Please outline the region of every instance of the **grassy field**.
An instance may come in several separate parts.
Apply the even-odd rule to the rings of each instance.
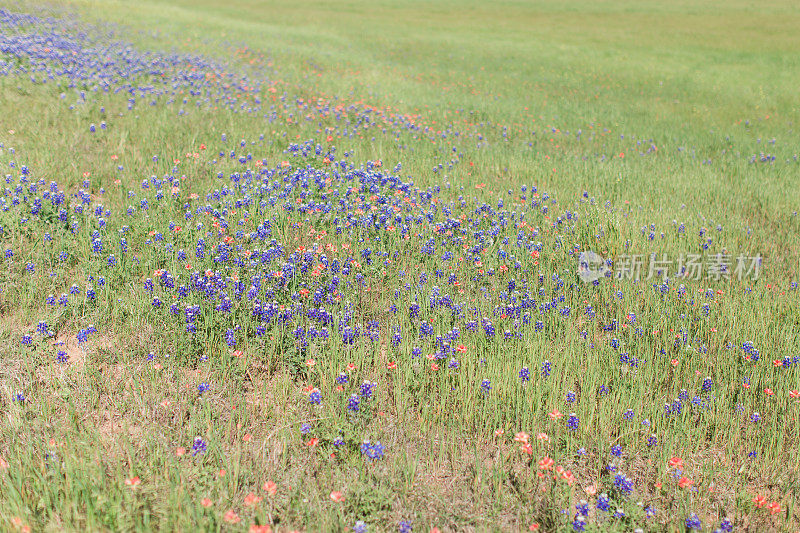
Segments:
[[[799,106],[800,8],[792,2],[448,2],[140,1],[0,2],[0,404],[0,529],[12,531],[686,531],[795,531],[799,530],[800,334]]]

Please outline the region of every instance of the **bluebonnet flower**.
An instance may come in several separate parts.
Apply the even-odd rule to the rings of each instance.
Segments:
[[[610,497],[605,493],[603,493],[598,496],[596,507],[600,511],[606,512],[610,510]]]
[[[360,387],[360,393],[362,397],[367,399],[371,397],[376,383],[366,380],[365,380]]]
[[[392,341],[393,346],[398,347],[402,342],[402,337],[401,332],[399,328],[395,328],[391,338],[391,343]]]
[[[530,372],[529,368],[526,366],[519,371],[519,376],[523,384],[529,381],[530,379]]]
[[[570,413],[567,419],[567,426],[569,430],[577,430],[579,426],[579,419],[575,413]]]
[[[630,494],[633,490],[634,485],[633,480],[621,473],[617,473],[614,478],[614,485],[617,490],[626,495]]]
[[[236,342],[235,333],[233,329],[227,329],[225,333],[225,338],[226,344],[230,347],[234,347],[236,346]]]
[[[359,411],[360,403],[362,398],[357,394],[352,394],[348,400],[347,409],[354,412]]]
[[[676,414],[681,415],[683,405],[681,399],[677,398],[673,400],[672,404],[667,404],[665,408],[665,413],[669,415],[670,414]]]
[[[309,396],[309,400],[311,404],[317,405],[321,404],[322,398],[321,392],[317,389],[314,389]]]
[[[692,530],[698,530],[702,529],[702,524],[699,518],[696,513],[692,513],[685,519],[685,525],[687,529]]]
[[[362,454],[373,461],[378,460],[383,458],[384,454],[384,446],[379,442],[372,443],[368,440],[365,440],[360,447]]]
[[[208,383],[204,382],[203,382],[198,385],[198,394],[202,394],[208,391],[210,387]]]
[[[194,440],[192,450],[192,456],[196,456],[199,454],[204,454],[207,448],[207,444],[200,436],[196,436]]]
[[[492,389],[490,380],[486,379],[483,379],[481,383],[481,388],[484,393],[487,393]]]
[[[576,513],[580,516],[588,516],[589,514],[589,505],[587,501],[586,500],[582,500],[577,504],[576,505]]]

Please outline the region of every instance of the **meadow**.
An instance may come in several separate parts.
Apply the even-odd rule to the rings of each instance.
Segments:
[[[456,1],[290,2],[286,0],[187,0],[0,2],[0,443],[0,528],[5,531],[688,531],[798,531],[800,400],[800,192],[800,55],[800,8],[793,1]]]

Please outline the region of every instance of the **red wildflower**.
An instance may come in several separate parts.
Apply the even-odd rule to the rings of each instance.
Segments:
[[[265,492],[271,496],[274,496],[277,492],[277,485],[272,480],[268,480],[268,481],[264,483],[263,487],[262,487]]]
[[[241,519],[237,513],[236,513],[231,509],[229,509],[222,518],[227,522],[233,524],[235,524],[241,521]]]
[[[543,470],[548,470],[553,467],[554,461],[554,460],[548,457],[545,457],[539,460],[538,464],[539,468]]]

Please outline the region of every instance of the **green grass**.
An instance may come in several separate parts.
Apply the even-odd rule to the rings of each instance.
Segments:
[[[87,105],[75,105],[75,93],[58,82],[32,85],[26,77],[0,76],[0,175],[18,175],[20,163],[75,194],[89,172],[93,200],[111,210],[103,230],[104,254],[92,253],[92,217],[73,232],[42,214],[21,225],[17,206],[0,212],[0,246],[15,253],[0,263],[0,459],[0,522],[3,528],[51,531],[246,530],[256,522],[281,530],[344,531],[363,519],[373,531],[396,530],[399,520],[411,520],[415,531],[522,531],[537,522],[543,531],[570,531],[576,502],[608,491],[629,518],[596,522],[593,509],[587,531],[681,531],[691,511],[712,531],[726,515],[742,530],[797,530],[797,455],[799,370],[773,367],[772,360],[799,355],[800,300],[790,284],[800,277],[798,106],[800,9],[791,2],[399,2],[140,1],[76,1],[47,6],[54,13],[74,12],[83,22],[117,23],[116,35],[142,50],[190,52],[225,61],[229,72],[246,72],[264,84],[258,113],[177,102],[127,109],[127,94],[89,93]],[[203,304],[196,335],[186,335],[183,322],[153,308],[142,283],[160,268],[185,278],[184,263],[248,280],[253,268],[194,258],[195,242],[205,234],[209,250],[219,242],[208,215],[186,222],[184,204],[226,206],[205,194],[231,185],[215,175],[256,170],[255,160],[331,171],[322,158],[286,154],[287,145],[312,139],[358,166],[377,159],[422,190],[441,185],[434,222],[414,226],[408,241],[391,232],[349,226],[336,235],[334,215],[300,214],[275,208],[249,209],[246,232],[268,217],[288,256],[298,246],[326,245],[329,258],[359,258],[361,248],[399,253],[390,264],[361,265],[366,284],[342,283],[339,302],[329,305],[337,323],[347,301],[357,324],[380,321],[380,340],[346,345],[333,324],[330,339],[299,350],[289,326],[274,326],[258,338],[246,299],[234,302],[231,316]],[[646,281],[606,280],[597,288],[578,281],[574,250],[591,249],[618,260],[628,254],[763,256],[759,280],[673,280],[666,295]],[[522,213],[522,183],[558,201],[526,212],[526,229],[511,223],[483,243],[483,269],[514,264],[497,255],[501,249],[517,256],[523,268],[470,282],[478,270],[468,259],[452,267],[462,286],[446,284],[449,264],[418,251],[448,217],[471,216],[481,203]],[[490,317],[511,277],[544,302],[562,293],[571,317],[529,309],[543,329],[527,328],[518,339],[502,340],[514,318],[495,316],[496,339],[468,331],[444,309],[428,309],[431,286]],[[356,104],[403,116],[431,129],[382,132],[379,126],[343,136],[344,122],[313,110],[318,101],[346,107]],[[430,370],[433,339],[419,339],[420,318],[432,322],[437,336],[461,326],[459,370]],[[684,404],[681,415],[663,416],[664,406],[685,390],[697,395],[706,375],[714,381],[708,409]],[[177,197],[160,201],[138,185],[151,176],[184,175]],[[574,484],[538,475],[540,458],[549,457],[576,477]],[[364,379],[379,384],[357,414],[346,410],[347,400]],[[331,279],[327,271],[318,278],[303,273],[274,299],[289,306],[291,292]],[[610,461],[636,481],[632,496],[614,495]],[[186,262],[145,241],[156,231],[190,256]],[[679,488],[667,461],[677,455],[697,490]],[[358,450],[364,438],[386,445],[384,459],[368,462]],[[44,305],[46,295],[66,293],[74,282],[82,289],[66,307]],[[519,231],[543,248],[537,264],[528,249],[513,247]],[[56,337],[19,343],[45,320]],[[580,417],[578,431],[547,415],[556,409]],[[225,342],[225,329],[240,324],[237,358]],[[761,352],[759,363],[746,361],[740,348],[748,340]],[[752,502],[759,493],[782,508],[774,515]],[[64,341],[69,363],[57,364],[52,340]],[[100,332],[81,344],[75,335],[92,323]],[[517,431],[531,435],[530,455],[513,439]],[[244,209],[227,205],[232,234]],[[245,166],[226,156],[231,150],[254,155]],[[308,386],[321,390],[322,406],[309,405]],[[619,362],[619,352],[643,361],[636,370]],[[191,454],[196,436],[208,443],[205,453]],[[517,373],[529,366],[532,381],[523,387]],[[335,377],[345,371],[351,380],[338,391]],[[131,251],[118,252],[122,226]],[[478,222],[474,230],[491,231],[492,217]],[[415,300],[422,307],[419,320],[407,314]],[[91,302],[83,294],[93,282],[99,297]],[[404,336],[399,348],[390,343],[396,327]],[[543,361],[552,361],[552,376],[539,374]],[[359,186],[331,179],[331,190]],[[23,11],[32,7],[0,1],[0,6]],[[88,126],[103,121],[109,129],[90,133]],[[573,406],[563,399],[569,390],[579,395]],[[147,214],[137,206],[141,197],[151,201]],[[621,459],[609,455],[615,443],[623,448]],[[168,232],[171,220],[183,225],[181,233]],[[483,378],[492,381],[489,395],[480,391]],[[172,295],[157,287],[166,309]],[[620,417],[628,407],[636,413],[632,422]],[[344,502],[331,501],[331,491],[342,491]],[[107,253],[116,253],[117,266],[106,264]],[[308,198],[326,202],[321,189]],[[242,521],[225,521],[229,509]],[[604,329],[613,320],[626,327]]]

